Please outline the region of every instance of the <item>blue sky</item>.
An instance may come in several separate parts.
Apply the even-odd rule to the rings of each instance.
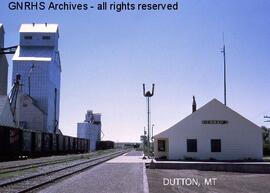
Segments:
[[[21,23],[58,23],[60,27],[59,51],[61,55],[62,69],[60,127],[65,134],[76,136],[76,123],[84,120],[84,115],[87,109],[91,109],[102,114],[103,131],[105,135],[104,139],[111,139],[117,141],[138,141],[146,122],[146,106],[145,99],[142,95],[142,83],[146,83],[149,89],[152,83],[156,83],[156,92],[152,100],[152,120],[155,125],[155,133],[161,132],[191,113],[192,96],[195,94],[198,108],[214,98],[223,102],[223,59],[220,51],[222,47],[222,35],[224,31],[227,51],[228,76],[227,99],[227,105],[260,126],[265,125],[263,116],[270,113],[269,97],[270,80],[269,76],[270,66],[270,1],[266,0],[229,0],[225,1],[205,0],[181,0],[179,11],[125,11],[121,12],[89,10],[85,11],[11,11],[7,9],[8,0],[3,0],[0,6],[0,22],[5,25],[6,37],[5,42],[7,47],[18,44],[18,31]],[[100,1],[79,1],[95,5]],[[10,75],[12,70],[12,63],[9,59],[10,65]],[[155,2],[170,2],[168,1],[151,1]]]

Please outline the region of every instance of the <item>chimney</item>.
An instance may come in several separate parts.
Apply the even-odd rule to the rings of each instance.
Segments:
[[[196,103],[195,96],[193,96],[192,110],[192,112],[193,114],[196,110]]]

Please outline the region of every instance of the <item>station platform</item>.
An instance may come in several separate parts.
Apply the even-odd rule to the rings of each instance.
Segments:
[[[144,164],[150,162],[149,158],[145,160],[142,159],[143,155],[141,151],[131,151],[121,156],[117,157],[102,164],[94,167],[90,169],[66,179],[56,183],[46,188],[39,191],[41,193],[89,193],[129,193],[149,193],[147,178]]]

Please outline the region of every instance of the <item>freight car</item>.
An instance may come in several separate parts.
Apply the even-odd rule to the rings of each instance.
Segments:
[[[112,141],[97,141],[96,144],[96,150],[100,150],[113,149],[114,147],[114,142]]]
[[[17,159],[21,157],[36,157],[53,155],[62,154],[81,153],[85,153],[89,151],[89,140],[87,139],[76,138],[57,134],[25,130],[19,128],[15,128],[3,126],[0,126],[0,161],[10,159]]]

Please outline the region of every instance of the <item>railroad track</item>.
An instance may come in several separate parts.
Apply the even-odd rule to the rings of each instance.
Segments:
[[[59,168],[50,170],[48,171],[22,178],[14,180],[0,184],[0,192],[3,193],[7,192],[8,193],[22,193],[31,191],[47,184],[55,182],[55,181],[77,173],[102,163],[123,154],[127,152],[127,150],[123,150],[125,151],[120,151],[108,154],[109,155],[100,156],[90,159],[81,161],[67,166],[63,166]]]
[[[29,169],[31,169],[44,166],[56,164],[72,161],[78,160],[80,159],[87,158],[90,156],[97,156],[95,151],[94,153],[83,154],[73,155],[72,157],[66,158],[62,158],[50,160],[36,162],[32,162],[25,164],[21,164],[10,166],[6,166],[0,167],[0,175],[3,174],[14,172],[21,171]]]
[[[73,159],[64,159],[53,161],[48,161],[36,163],[31,164],[27,164],[20,166],[8,167],[0,170],[0,174],[4,174],[14,172],[30,169],[37,168],[35,167],[40,167],[50,165],[62,163],[70,161],[73,161],[81,158],[75,158]]]

